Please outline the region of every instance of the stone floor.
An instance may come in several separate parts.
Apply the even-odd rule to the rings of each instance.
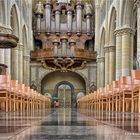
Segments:
[[[90,112],[87,110],[65,109],[54,109],[50,110],[43,110],[31,112],[25,112],[19,113],[21,112],[8,113],[0,112],[0,140],[61,140],[116,140],[140,140],[140,116],[137,114],[124,113],[98,112],[96,111]]]

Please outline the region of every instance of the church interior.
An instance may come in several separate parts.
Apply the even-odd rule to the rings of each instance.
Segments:
[[[0,0],[0,140],[79,140],[140,140],[140,0]]]

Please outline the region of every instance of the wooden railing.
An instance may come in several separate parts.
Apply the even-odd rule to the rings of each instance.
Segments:
[[[46,59],[53,59],[54,57],[53,50],[50,48],[49,48],[45,50],[40,50],[32,51],[31,54],[31,58],[34,59],[39,59],[37,60]],[[76,49],[75,52],[75,57],[74,58],[78,59],[82,59],[87,60],[85,59],[90,60],[95,60],[96,58],[96,52],[92,51],[85,50],[81,49]]]

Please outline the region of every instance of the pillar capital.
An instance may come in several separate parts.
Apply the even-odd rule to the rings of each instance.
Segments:
[[[12,32],[12,28],[7,26],[1,26],[0,24],[0,33],[11,34]]]
[[[115,35],[117,36],[125,34],[135,34],[135,30],[128,26],[125,26],[121,28],[115,30]]]
[[[29,61],[30,60],[30,56],[29,55],[25,55],[23,56],[26,61]]]
[[[105,46],[104,48],[104,52],[107,53],[109,52],[109,46]]]
[[[105,58],[104,57],[101,57],[97,58],[97,63],[105,62]]]
[[[109,47],[109,52],[115,52],[116,46],[109,46],[108,49]]]

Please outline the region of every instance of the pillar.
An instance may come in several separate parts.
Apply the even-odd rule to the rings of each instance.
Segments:
[[[115,31],[116,37],[116,79],[117,81],[122,74],[122,70],[121,72],[122,68],[122,38],[121,34],[119,30],[117,30]]]
[[[23,59],[24,58],[23,62],[24,60],[24,73],[23,71],[24,75],[23,73],[24,77],[24,79],[23,77],[24,81],[24,84],[27,86],[29,86],[30,79],[29,81],[30,77],[30,55],[24,55]]]
[[[105,47],[104,49],[105,53],[105,84],[108,84],[109,82],[109,47]]]
[[[0,49],[0,63],[3,64],[4,64],[4,60],[5,56],[4,58],[5,50],[4,49]]]
[[[95,4],[95,51],[98,51],[99,49],[99,44],[100,42],[99,40],[100,36],[99,38],[100,34],[100,7],[98,3],[96,6]],[[96,2],[97,2],[97,1],[96,0]]]
[[[90,82],[90,85],[94,84],[94,86],[97,86],[96,79],[97,81],[97,77],[96,73],[97,69],[97,65],[94,63],[92,62],[88,64],[88,71],[89,69],[88,74],[88,78]]]
[[[139,63],[139,69],[140,67],[140,0],[136,0],[137,12],[137,59]]]
[[[130,35],[134,34],[132,29],[130,28],[125,28],[121,29],[122,31],[122,76],[126,76],[130,75],[131,67],[131,47],[133,47],[131,43],[132,40],[131,39],[132,36]]]
[[[26,58],[27,60],[26,66],[27,70],[27,79],[26,83],[29,87],[30,85],[30,55],[25,56],[28,58]]]
[[[12,59],[11,64],[12,64],[11,67],[12,68],[11,71],[11,75],[13,80],[18,80],[18,74],[19,68],[18,63],[19,65],[18,61],[19,57],[18,52],[19,54],[19,45],[18,43],[17,47],[12,49],[11,52],[11,58],[12,56],[11,61]]]
[[[20,43],[19,46],[19,57],[18,55],[19,59],[19,72],[18,70],[19,78],[19,83],[23,83],[23,44]]]
[[[97,87],[100,88],[98,87],[103,87],[105,84],[105,73],[104,69],[105,65],[105,58],[104,57],[101,57],[97,58]]]
[[[8,75],[11,75],[11,49],[5,49],[4,62],[5,66],[6,64],[7,66],[8,67],[6,71]]]
[[[110,83],[115,80],[115,58],[116,60],[115,53],[115,46],[109,46],[109,83]]]

